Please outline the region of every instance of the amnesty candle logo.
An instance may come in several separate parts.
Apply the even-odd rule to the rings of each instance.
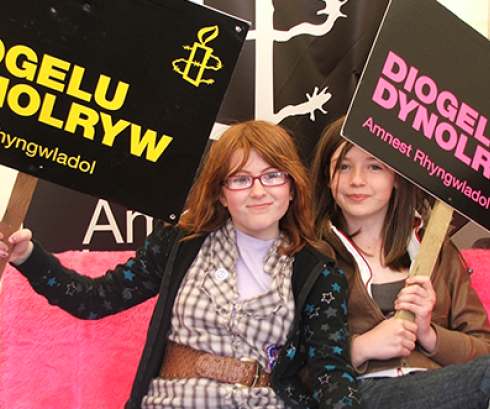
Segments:
[[[207,70],[219,71],[222,67],[222,62],[218,57],[213,55],[214,49],[206,45],[209,42],[217,38],[219,31],[218,26],[201,28],[197,35],[199,43],[195,42],[192,47],[188,45],[183,46],[184,49],[190,51],[190,54],[188,59],[181,58],[173,61],[172,64],[175,71],[182,75],[183,79],[197,87],[202,83],[209,85],[215,83],[214,79],[203,79],[204,71]],[[190,77],[195,73],[195,78]],[[214,65],[208,65],[209,62]]]

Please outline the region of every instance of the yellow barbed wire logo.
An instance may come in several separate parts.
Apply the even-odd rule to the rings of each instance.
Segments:
[[[222,63],[220,59],[212,54],[214,49],[206,45],[209,42],[213,40],[218,36],[219,32],[218,26],[201,28],[197,35],[199,42],[195,42],[193,46],[186,45],[182,47],[190,52],[188,59],[180,58],[173,61],[172,63],[174,71],[182,75],[183,79],[197,87],[202,83],[208,84],[212,84],[216,81],[213,79],[204,79],[203,76],[205,70],[219,71],[222,67]]]

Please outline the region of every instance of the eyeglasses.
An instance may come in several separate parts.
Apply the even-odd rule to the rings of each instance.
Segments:
[[[247,176],[243,175],[239,176],[233,176],[228,178],[221,184],[230,190],[240,190],[247,189],[251,188],[257,178],[264,187],[280,186],[285,184],[289,178],[289,174],[285,172],[279,171],[274,172],[268,172],[254,177],[252,176]]]

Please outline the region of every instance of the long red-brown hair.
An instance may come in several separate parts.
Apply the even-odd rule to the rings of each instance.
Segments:
[[[225,179],[241,170],[247,161],[251,150],[255,150],[270,166],[289,173],[290,179],[290,187],[293,197],[286,213],[279,222],[279,227],[285,237],[279,248],[282,253],[292,255],[303,247],[306,242],[312,242],[314,235],[313,225],[311,215],[311,197],[309,180],[292,138],[282,127],[265,121],[253,120],[232,125],[223,134],[219,140],[213,143],[207,155],[202,168],[192,188],[186,202],[185,210],[179,221],[179,227],[192,233],[188,238],[210,233],[222,227],[230,216],[229,212],[222,204],[220,199],[222,183]],[[230,170],[230,158],[238,148],[243,152],[242,161],[234,168]]]

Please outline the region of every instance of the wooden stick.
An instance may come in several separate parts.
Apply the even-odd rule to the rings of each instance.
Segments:
[[[440,250],[445,239],[452,219],[453,210],[447,205],[441,201],[437,200],[432,210],[426,230],[418,253],[411,268],[410,276],[422,275],[429,276],[431,275],[440,252]],[[395,318],[405,319],[413,322],[415,318],[413,313],[405,310],[400,310],[395,313]]]
[[[2,232],[5,240],[14,232],[21,228],[23,222],[29,206],[30,202],[38,180],[39,179],[33,176],[20,172],[17,175],[15,183],[5,211],[4,216],[0,224],[0,232]],[[2,259],[0,262],[0,281],[7,263],[7,259]],[[8,246],[8,252],[10,253],[12,246],[6,242]]]

